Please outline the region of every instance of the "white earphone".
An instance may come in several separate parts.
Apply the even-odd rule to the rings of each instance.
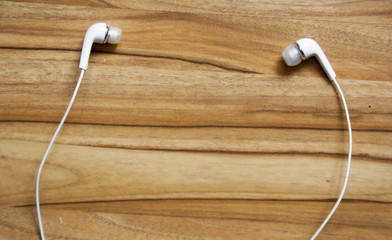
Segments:
[[[89,27],[85,35],[79,66],[81,70],[80,76],[69,104],[64,115],[49,144],[42,160],[39,167],[36,180],[36,204],[38,220],[41,238],[43,240],[45,239],[40,211],[39,192],[39,186],[40,176],[45,162],[51,148],[61,128],[65,121],[74,101],[84,75],[84,72],[87,70],[88,62],[93,42],[94,43],[100,43],[102,44],[107,42],[113,44],[117,44],[120,42],[122,33],[120,29],[112,27],[105,23],[96,23]]]
[[[325,72],[329,79],[333,82],[339,93],[341,97],[344,106],[348,128],[349,136],[349,145],[348,160],[345,180],[342,188],[341,193],[334,206],[328,215],[318,229],[314,234],[311,239],[315,239],[327,223],[332,216],[336,210],[342,199],[346,189],[350,170],[352,150],[352,132],[350,119],[347,104],[343,93],[339,85],[336,80],[336,75],[332,67],[324,53],[319,45],[312,39],[308,38],[304,38],[299,40],[294,44],[287,46],[282,53],[282,57],[288,66],[293,66],[298,65],[301,61],[309,58],[315,56],[318,60]]]
[[[81,69],[87,70],[88,62],[91,50],[93,43],[98,43],[103,44],[105,43],[116,44],[120,43],[122,32],[119,28],[112,27],[105,23],[97,23],[90,26],[87,31],[85,35],[79,66],[80,70]]]
[[[332,67],[324,53],[321,48],[317,43],[317,42],[312,39],[308,38],[304,38],[297,41],[296,44],[292,44],[286,47],[282,53],[283,58],[288,66],[293,66],[298,65],[301,61],[314,56],[317,58],[328,77],[331,80],[335,79],[336,75]]]
[[[71,108],[83,78],[84,73],[87,69],[90,54],[93,43],[98,43],[102,44],[106,43],[117,44],[120,42],[122,33],[120,29],[113,27],[111,27],[105,23],[96,23],[89,27],[86,33],[83,44],[79,66],[81,73],[70,102],[64,115],[59,125],[50,142],[39,167],[36,180],[36,204],[39,227],[42,240],[45,240],[40,211],[39,194],[39,182],[42,169],[51,148]],[[284,49],[282,55],[287,65],[292,66],[299,64],[301,61],[313,56],[317,58],[325,71],[328,77],[335,85],[339,92],[343,102],[345,109],[348,126],[350,143],[349,145],[348,162],[345,181],[340,195],[334,207],[311,239],[315,239],[316,238],[335,211],[343,196],[347,185],[351,161],[352,145],[352,138],[351,127],[347,105],[343,93],[335,79],[336,75],[332,68],[332,67],[319,45],[313,40],[308,38],[304,38],[297,41],[295,45],[290,45]]]

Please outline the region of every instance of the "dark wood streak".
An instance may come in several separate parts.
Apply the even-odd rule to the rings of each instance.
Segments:
[[[207,65],[218,68],[224,70],[235,72],[251,74],[264,74],[262,73],[261,73],[244,69],[227,67],[228,66],[220,65],[215,63],[204,61],[199,61],[182,58],[178,57],[159,55],[151,55],[135,54],[129,53],[115,52],[100,50],[96,51],[97,53],[101,53],[117,55],[128,56],[138,57],[149,58],[172,60],[180,61],[201,65]],[[0,49],[6,49],[25,50],[48,51],[68,51],[79,52],[82,50],[80,49],[76,49],[54,48],[40,48],[18,47],[10,47],[12,46],[2,47],[0,45]]]

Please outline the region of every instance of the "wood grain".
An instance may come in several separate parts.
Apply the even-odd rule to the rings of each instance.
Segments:
[[[247,154],[192,152],[177,152],[113,149],[94,147],[86,147],[67,145],[56,145],[51,156],[51,161],[47,163],[46,170],[43,174],[41,187],[42,191],[41,203],[97,201],[104,200],[145,199],[202,198],[213,199],[217,198],[240,199],[285,199],[289,200],[314,199],[332,199],[338,195],[344,174],[344,157],[324,156],[297,154]],[[35,150],[45,148],[46,143],[37,144],[14,140],[1,141],[3,157],[2,164],[4,183],[4,189],[15,178],[11,190],[0,198],[1,204],[25,205],[34,203],[34,194],[28,190],[34,187],[35,172],[28,170],[38,168],[42,153]],[[388,162],[354,158],[351,174],[350,188],[347,192],[346,199],[353,199],[389,202],[391,198],[390,183],[390,174],[391,168]],[[373,188],[375,181],[378,188]]]
[[[285,46],[301,37],[311,36],[317,40],[327,54],[340,78],[379,79],[388,79],[392,75],[388,70],[391,63],[391,39],[383,34],[390,31],[390,24],[373,24],[351,21],[347,22],[335,15],[336,21],[315,18],[309,19],[276,17],[272,11],[270,15],[249,16],[226,14],[215,14],[184,12],[171,12],[137,9],[70,6],[47,4],[33,4],[2,2],[1,12],[3,33],[0,37],[3,47],[20,48],[66,49],[79,50],[85,31],[91,23],[106,19],[112,24],[122,28],[124,33],[122,44],[116,47],[116,53],[158,57],[205,63],[229,69],[267,74],[287,74],[287,69],[282,63],[280,53]],[[301,64],[302,71],[296,71],[296,74],[324,77],[320,67],[314,61],[313,66],[305,69]],[[32,17],[29,13],[46,11],[47,15]],[[392,8],[389,1],[383,10]],[[358,67],[365,68],[362,72],[355,71]],[[331,7],[327,5],[319,10]],[[43,42],[41,35],[46,35]],[[362,39],[359,45],[357,39]],[[375,14],[370,11],[368,15]],[[349,6],[354,6],[353,1]]]
[[[38,239],[34,194],[36,171],[49,141],[67,105],[79,74],[78,65],[85,30],[94,22],[106,22],[123,30],[122,42],[115,46],[102,45],[93,47],[90,64],[73,107],[44,167],[41,184],[41,195],[43,219],[48,239],[305,239],[310,237],[328,213],[340,191],[345,173],[348,136],[343,109],[336,92],[315,59],[310,59],[293,68],[286,67],[281,58],[281,51],[289,44],[302,37],[312,37],[321,45],[336,72],[349,106],[354,132],[353,160],[349,184],[344,200],[318,239],[389,239],[392,234],[392,177],[391,173],[392,137],[392,49],[392,2],[387,0],[323,1],[228,1],[167,1],[116,1],[108,0],[68,1],[27,0],[23,1],[0,1],[0,151],[0,239]]]
[[[210,66],[196,66],[192,63],[166,59],[97,54],[93,54],[89,68],[70,116],[68,122],[120,125],[157,126],[218,126],[308,128],[344,128],[346,122],[338,96],[328,80],[308,77],[279,77],[270,75],[250,74],[228,71]],[[9,49],[0,51],[9,58],[0,60],[3,69],[1,77],[5,79],[0,98],[0,115],[3,120],[12,121],[59,121],[67,105],[78,75],[76,68],[80,52],[68,53],[61,51],[47,51],[29,51],[23,50],[15,53]],[[391,129],[392,118],[390,105],[391,101],[392,84],[388,81],[370,80],[344,80],[340,82],[345,92],[350,109],[353,128],[366,130]],[[32,69],[21,72],[18,62]],[[19,79],[18,84],[13,83],[14,79]]]
[[[137,201],[50,205],[42,205],[47,236],[54,239],[112,239],[114,235],[119,239],[128,239],[130,235],[134,239],[278,239],[302,239],[312,233],[333,203],[314,202],[278,201],[190,200],[156,200],[154,201]],[[373,239],[377,231],[377,239],[388,239],[392,233],[390,226],[392,222],[390,204],[374,203],[350,203],[344,202],[318,239]],[[39,239],[31,237],[36,234],[35,221],[35,209],[31,207],[0,209],[0,213],[5,217],[0,220],[0,236],[15,239]]]

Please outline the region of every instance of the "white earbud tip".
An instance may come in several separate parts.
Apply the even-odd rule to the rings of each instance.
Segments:
[[[284,60],[288,66],[294,66],[298,64],[302,61],[301,55],[297,47],[293,44],[287,46],[282,53],[282,56]]]
[[[108,34],[109,35],[108,39],[108,43],[113,44],[117,44],[119,43],[121,39],[122,31],[119,29],[114,27],[110,27]]]

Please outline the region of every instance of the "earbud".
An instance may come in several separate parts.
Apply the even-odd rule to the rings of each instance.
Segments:
[[[120,43],[122,31],[118,28],[112,27],[105,23],[97,23],[90,26],[87,31],[84,39],[82,51],[80,61],[79,68],[87,70],[88,62],[93,42],[94,43],[98,43],[103,44],[105,43],[116,44]]]
[[[331,80],[335,79],[336,75],[333,69],[324,53],[321,48],[317,43],[317,42],[312,39],[308,38],[304,38],[299,40],[294,44],[287,46],[282,53],[282,57],[288,66],[293,66],[298,65],[301,61],[309,58],[313,56],[317,58],[328,77]]]

